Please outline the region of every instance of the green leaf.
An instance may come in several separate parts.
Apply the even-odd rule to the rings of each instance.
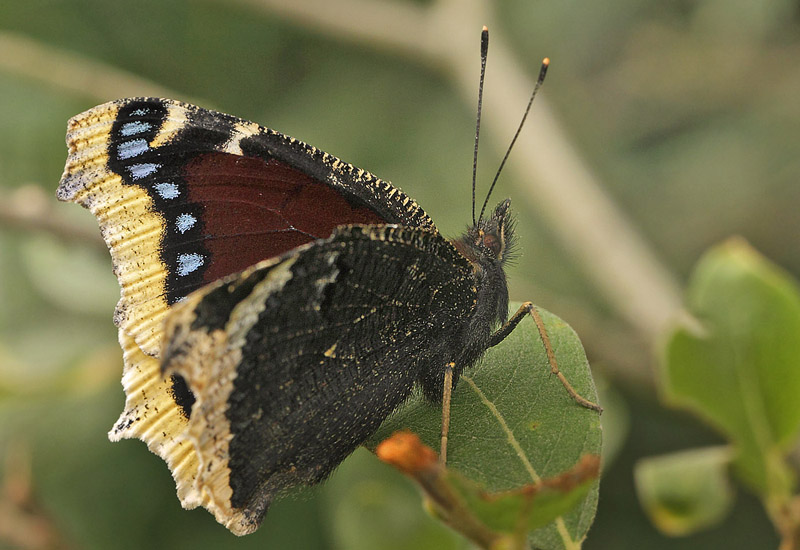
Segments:
[[[734,464],[739,476],[758,492],[765,495],[786,495],[794,485],[794,477],[783,459],[797,438],[800,420],[800,293],[796,282],[740,239],[734,239],[714,248],[702,258],[692,278],[688,293],[688,308],[700,324],[683,321],[669,336],[665,350],[663,380],[666,397],[673,403],[693,411],[710,422],[735,444],[737,452]]]
[[[733,491],[728,479],[728,469],[732,456],[731,449],[726,446],[695,449],[639,460],[635,468],[635,481],[640,502],[653,523],[664,533],[674,536],[687,535],[716,524],[722,521],[733,503]]]
[[[555,476],[573,467],[584,454],[600,454],[602,440],[599,415],[576,404],[569,396],[557,377],[552,376],[543,345],[532,319],[525,319],[505,341],[489,351],[481,363],[465,374],[453,393],[447,465],[493,492],[509,490]],[[540,309],[561,370],[579,394],[595,402],[597,398],[588,363],[580,341],[572,329],[558,317]],[[530,542],[535,548],[550,549],[578,548],[595,516],[597,497],[597,483],[577,507],[546,526],[531,533]],[[427,445],[438,450],[441,422],[441,407],[431,405],[420,396],[416,396],[387,421],[367,445],[373,447],[397,430],[408,429],[419,435]]]
[[[464,501],[471,512],[485,525],[494,531],[513,535],[522,525],[527,532],[543,527],[569,511],[585,498],[599,474],[599,455],[585,455],[582,461],[571,470],[553,478],[544,479],[541,483],[528,485],[517,490],[495,493],[488,493],[478,484],[452,470],[447,470],[446,482],[455,489]]]

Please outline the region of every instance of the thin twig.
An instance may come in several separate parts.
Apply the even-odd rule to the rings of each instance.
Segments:
[[[502,538],[501,534],[494,532],[476,517],[447,480],[447,471],[443,462],[437,458],[436,453],[422,443],[417,435],[407,431],[397,432],[379,444],[375,452],[381,460],[395,467],[418,483],[427,497],[436,507],[440,519],[473,542],[480,548],[487,549],[494,548],[496,543]]]

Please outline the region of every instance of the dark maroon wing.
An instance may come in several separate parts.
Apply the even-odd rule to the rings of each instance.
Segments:
[[[135,98],[106,103],[71,119],[67,139],[71,153],[58,192],[59,199],[77,202],[91,209],[97,216],[123,290],[116,317],[118,325],[132,335],[145,354],[156,355],[160,343],[157,332],[168,307],[208,283],[313,240],[330,236],[335,227],[348,224],[392,224],[436,230],[432,221],[415,202],[391,184],[300,141],[252,123],[224,114],[167,99]]]

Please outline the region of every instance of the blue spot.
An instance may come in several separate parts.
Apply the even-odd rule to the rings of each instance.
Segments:
[[[179,276],[185,276],[201,267],[204,263],[204,257],[200,254],[194,253],[179,254],[177,261],[178,261],[177,272]]]
[[[138,134],[150,130],[152,127],[150,123],[139,121],[135,121],[133,122],[128,122],[122,125],[119,133],[123,136],[129,136]]]
[[[146,115],[150,113],[150,109],[144,108],[139,108],[131,112],[131,116],[142,116]]]
[[[119,144],[118,147],[117,152],[119,160],[123,160],[137,156],[145,152],[149,149],[148,142],[144,139],[135,139]]]
[[[195,224],[197,220],[193,215],[186,213],[182,213],[177,217],[176,224],[178,231],[182,234],[191,229]]]
[[[154,188],[161,198],[166,199],[172,199],[177,198],[180,194],[179,188],[176,184],[172,183],[159,183],[154,185]]]
[[[134,164],[129,166],[128,170],[131,176],[135,180],[140,179],[152,174],[158,170],[161,166],[160,164],[152,163],[143,163],[139,164]]]

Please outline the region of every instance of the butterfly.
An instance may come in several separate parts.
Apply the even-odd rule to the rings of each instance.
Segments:
[[[204,507],[236,535],[256,531],[274,498],[295,486],[317,484],[362,443],[419,387],[430,402],[448,405],[450,392],[460,377],[490,347],[501,342],[526,315],[538,316],[529,302],[508,319],[508,293],[504,268],[516,241],[508,199],[454,240],[444,238],[420,205],[392,184],[300,141],[239,118],[168,99],[130,98],[102,104],[69,120],[67,138],[69,156],[56,196],[88,208],[97,218],[122,290],[114,315],[124,359],[125,408],[109,434],[110,439],[140,438],[169,465],[184,508]],[[583,406],[600,409],[576,394],[559,373],[571,396]]]

